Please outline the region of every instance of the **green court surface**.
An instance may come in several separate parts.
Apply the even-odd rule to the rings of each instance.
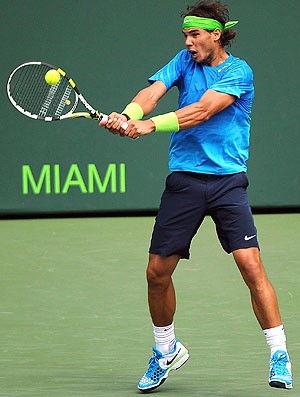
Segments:
[[[135,386],[147,367],[153,343],[152,329],[147,306],[145,273],[148,245],[154,219],[150,217],[42,219],[30,220],[1,220],[0,225],[1,248],[0,315],[0,396],[81,397],[125,397],[139,394]],[[248,292],[230,256],[223,252],[216,238],[212,221],[208,217],[193,242],[191,259],[180,263],[175,275],[178,308],[175,320],[177,336],[190,350],[191,358],[180,370],[170,374],[169,380],[153,395],[187,397],[239,397],[300,396],[299,374],[300,370],[300,271],[299,267],[300,249],[300,214],[255,215],[264,262],[270,278],[276,289],[287,334],[294,375],[294,389],[290,391],[272,389],[267,385],[269,350],[251,309]]]

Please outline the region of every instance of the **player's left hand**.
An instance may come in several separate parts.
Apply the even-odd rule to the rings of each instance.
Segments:
[[[123,131],[124,135],[133,139],[136,139],[140,137],[140,136],[147,135],[155,131],[155,126],[151,119],[147,120],[129,120],[128,123],[128,127],[124,130],[121,126],[121,131]]]

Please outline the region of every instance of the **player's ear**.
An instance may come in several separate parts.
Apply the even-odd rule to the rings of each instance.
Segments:
[[[218,41],[220,39],[222,32],[219,28],[215,28],[217,29],[214,29],[211,33],[212,36],[214,41]]]

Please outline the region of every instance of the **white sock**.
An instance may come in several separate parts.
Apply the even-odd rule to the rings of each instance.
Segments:
[[[174,325],[174,321],[172,324],[164,327],[158,327],[154,325],[153,326],[154,337],[155,339],[156,345],[156,349],[160,351],[163,355],[172,352],[174,349],[176,340],[175,336]]]
[[[286,337],[283,325],[263,330],[267,343],[270,348],[271,352],[271,356],[278,350],[280,350],[287,351],[286,342]]]

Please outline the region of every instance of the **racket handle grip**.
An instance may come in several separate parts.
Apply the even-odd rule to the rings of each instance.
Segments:
[[[101,122],[102,120],[106,122],[108,121],[108,115],[101,113],[99,119]]]
[[[108,120],[108,115],[101,113],[100,116],[99,120],[107,122]],[[128,128],[128,124],[129,123],[125,122],[120,126],[125,130]]]

